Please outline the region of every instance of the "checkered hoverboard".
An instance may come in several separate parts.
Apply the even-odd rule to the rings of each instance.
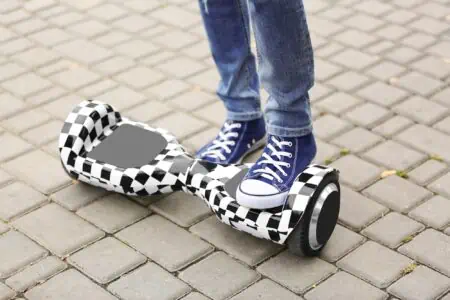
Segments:
[[[145,124],[132,121],[123,117],[110,105],[96,101],[84,101],[74,108],[65,121],[59,140],[60,157],[63,167],[72,178],[112,191],[131,196],[145,196],[168,193],[182,190],[203,199],[219,220],[239,230],[283,245],[288,236],[299,222],[310,199],[326,176],[337,171],[333,168],[317,165],[310,165],[297,179],[290,191],[285,205],[271,210],[263,210],[249,209],[238,204],[225,186],[239,174],[243,174],[252,164],[228,165],[219,165],[196,159],[185,150],[169,132],[159,128],[153,128]],[[106,145],[110,136],[119,129],[132,126],[133,131],[143,130],[151,132],[164,141],[163,145],[156,155],[139,165],[131,167],[119,166],[110,162],[97,159],[90,154],[102,143]]]

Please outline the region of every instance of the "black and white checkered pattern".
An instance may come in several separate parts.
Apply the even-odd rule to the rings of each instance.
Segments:
[[[61,160],[66,169],[74,178],[87,183],[120,193],[137,196],[145,196],[170,192],[182,189],[182,184],[178,177],[186,176],[177,172],[171,172],[175,158],[183,157],[188,160],[193,160],[175,138],[166,131],[159,128],[155,129],[145,124],[134,122],[123,117],[109,105],[95,101],[85,101],[80,104],[70,113],[65,122],[59,140],[59,145]],[[116,129],[123,124],[128,124],[140,127],[160,134],[167,140],[167,146],[150,164],[135,168],[122,168],[87,157],[86,154],[99,144]]]
[[[203,199],[221,221],[237,229],[251,234],[257,237],[267,239],[280,244],[284,243],[289,235],[301,219],[309,201],[316,191],[320,183],[328,173],[335,172],[332,168],[316,165],[311,165],[298,177],[290,191],[285,206],[270,210],[256,210],[241,206],[225,191],[225,183],[243,170],[252,166],[251,164],[233,165],[222,165],[196,160],[186,152],[173,136],[163,129],[155,129],[141,123],[134,122],[123,117],[109,105],[94,101],[84,101],[71,112],[66,120],[59,139],[59,146],[62,164],[71,175],[81,181],[123,194],[145,196],[170,192],[180,190],[196,195]],[[122,168],[87,157],[87,153],[91,151],[116,129],[123,124],[128,124],[161,134],[167,140],[167,146],[151,163],[137,168]]]

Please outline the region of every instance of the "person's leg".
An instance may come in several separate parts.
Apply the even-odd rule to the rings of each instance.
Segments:
[[[256,69],[255,58],[251,51],[250,44],[250,31],[247,5],[246,0],[199,0],[200,8],[211,51],[221,78],[217,90],[217,94],[223,102],[227,111],[227,123],[222,127],[221,132],[215,139],[206,145],[196,153],[198,157],[212,161],[226,163],[234,163],[240,161],[245,154],[261,145],[265,134],[265,124],[261,109],[259,89],[259,81]]]
[[[267,208],[282,205],[291,186],[298,174],[302,172],[313,159],[316,153],[316,145],[312,131],[312,123],[308,91],[313,86],[314,76],[313,52],[303,4],[302,0],[248,0],[250,14],[255,35],[259,62],[259,74],[261,83],[270,95],[265,111],[269,136],[269,140],[262,156],[250,170],[238,189],[237,194],[237,201],[243,205],[257,208]]]

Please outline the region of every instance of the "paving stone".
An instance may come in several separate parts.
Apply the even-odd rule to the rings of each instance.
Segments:
[[[450,88],[446,88],[442,90],[434,95],[431,99],[440,103],[448,107],[450,106]]]
[[[325,164],[327,161],[332,160],[336,158],[340,155],[340,150],[339,148],[335,146],[322,141],[320,139],[316,139],[317,152],[315,157],[313,161],[315,163],[321,164]],[[254,159],[251,161],[254,162],[263,154],[261,153],[255,152],[255,154]],[[263,150],[262,148],[261,151]]]
[[[0,170],[0,186],[5,184],[8,183],[13,180],[13,177],[12,176],[1,169]]]
[[[191,234],[159,216],[154,215],[139,222],[127,228],[116,234],[118,238],[122,240],[167,269],[172,272],[180,269],[208,254],[213,250],[211,246]],[[146,243],[150,239],[153,243]]]
[[[133,88],[139,89],[143,89],[164,79],[164,75],[158,72],[146,67],[135,67],[133,68],[118,74],[113,78],[128,85]]]
[[[26,108],[25,104],[23,101],[16,98],[10,94],[8,93],[2,93],[4,94],[0,94],[0,105],[2,108],[0,112],[0,120],[1,120],[14,115],[23,110]]]
[[[237,262],[222,252],[216,252],[205,259],[181,272],[178,276],[183,280],[201,292],[214,300],[225,299],[239,292],[259,279],[260,275],[254,271]],[[228,283],[225,285],[222,283],[224,282]]]
[[[168,74],[173,77],[178,78],[186,78],[200,72],[206,68],[204,65],[190,58],[184,57],[177,57],[157,65],[156,68]]]
[[[205,59],[210,57],[211,55],[210,47],[208,41],[202,41],[204,42],[199,42],[182,50],[183,53],[189,57],[196,59]]]
[[[55,27],[50,27],[43,30],[28,36],[28,38],[29,38],[45,46],[50,47],[60,44],[73,38],[74,37],[63,30]],[[80,52],[81,48],[77,50]]]
[[[351,300],[364,299],[383,300],[388,298],[388,294],[376,288],[362,280],[345,272],[341,271],[332,276],[317,287],[308,292],[304,297],[308,300]]]
[[[76,183],[58,191],[50,196],[51,200],[56,202],[67,209],[73,211],[75,211],[84,206],[103,196],[107,194],[107,191],[101,188],[95,187],[82,183]]]
[[[165,300],[178,299],[191,291],[191,288],[186,284],[169,273],[154,263],[147,263],[146,265],[122,277],[108,286],[108,290],[122,299],[127,300],[145,300],[156,299]]]
[[[114,47],[115,51],[123,56],[132,58],[133,59],[137,59],[146,56],[159,50],[159,47],[154,44],[147,41],[134,39],[129,41],[122,43]]]
[[[396,84],[397,85],[418,94],[423,96],[427,96],[437,91],[442,86],[442,82],[424,75],[415,71],[412,71],[402,76],[401,76]]]
[[[382,171],[382,169],[353,155],[347,155],[330,164],[331,166],[340,170],[340,179],[342,183],[346,185],[357,190],[360,190],[374,181],[378,178]]]
[[[449,133],[450,131],[450,117],[447,117],[442,120],[434,124],[433,127],[446,133]]]
[[[75,90],[90,84],[100,79],[99,75],[88,70],[84,68],[79,67],[73,68],[56,74],[50,77],[53,80],[57,82],[63,86],[69,89]]]
[[[337,224],[330,239],[324,248],[321,252],[320,257],[329,262],[335,262],[353,250],[365,241],[364,237],[338,224]]]
[[[422,17],[408,24],[410,27],[419,31],[433,35],[439,35],[448,30],[448,24],[444,22],[439,21],[433,18],[427,17]]]
[[[397,281],[387,289],[388,292],[402,299],[421,300],[429,300],[436,299],[444,293],[450,288],[450,279],[424,266],[418,266],[414,271]]]
[[[199,37],[193,34],[191,34],[185,31],[177,30],[171,30],[164,33],[154,38],[153,41],[172,50],[178,50],[187,46],[193,44],[199,40]]]
[[[392,109],[399,114],[403,115],[419,123],[428,125],[432,124],[441,119],[447,115],[449,110],[445,107],[437,103],[418,96],[413,96],[407,100],[393,107]]]
[[[106,238],[93,244],[69,257],[68,262],[74,265],[84,273],[100,283],[105,284],[117,278],[140,265],[146,261],[146,257],[137,252],[123,243],[111,237]]]
[[[198,15],[194,14],[174,5],[168,5],[163,7],[152,12],[149,16],[153,18],[164,23],[182,28],[187,28],[193,26],[201,21]]]
[[[188,111],[191,111],[204,106],[204,105],[212,102],[216,98],[212,94],[202,91],[198,89],[194,89],[191,91],[185,92],[177,96],[170,100],[170,104],[174,104],[176,106]]]
[[[77,105],[83,101],[84,100],[82,97],[72,94],[71,94],[67,96],[64,96],[43,106],[42,107],[43,110],[49,113],[53,116],[56,117],[61,120],[65,120],[69,114],[75,107]]]
[[[70,269],[52,278],[46,282],[26,292],[25,297],[30,300],[39,300],[43,299],[54,300],[58,299],[73,300],[85,299],[108,300],[117,300],[117,298],[113,296],[74,269]]]
[[[192,134],[201,130],[207,127],[207,123],[182,112],[176,112],[155,121],[156,122],[151,122],[153,126],[164,128],[168,130],[173,134],[179,139],[181,140]]]
[[[450,293],[447,294],[447,295],[440,299],[441,300],[449,300],[450,298]]]
[[[450,76],[450,69],[448,65],[442,62],[442,59],[439,59],[431,56],[427,56],[422,59],[413,63],[411,66],[420,72],[426,73],[439,79],[445,79],[449,74]]]
[[[450,153],[448,152],[448,148],[450,144],[450,137],[432,128],[425,126],[421,124],[416,124],[407,129],[395,137],[396,139],[417,149],[424,152],[431,154],[438,155],[447,161],[450,161]]]
[[[13,298],[16,294],[15,292],[8,287],[2,283],[0,283],[0,299],[3,300],[8,300]]]
[[[189,195],[183,192],[175,192],[162,199],[161,200],[150,205],[151,210],[161,215],[180,226],[185,227],[189,227],[204,219],[212,213],[206,204],[195,196]]]
[[[92,99],[97,96],[107,91],[112,89],[118,85],[118,83],[112,80],[108,79],[104,79],[104,80],[97,82],[85,87],[79,91],[80,94],[88,98],[88,99]]]
[[[23,292],[39,283],[44,281],[67,268],[67,265],[63,262],[57,258],[53,256],[49,256],[28,267],[16,274],[12,276],[5,281],[7,285],[11,287],[15,290],[19,292]]]
[[[365,2],[361,2],[354,6],[355,9],[362,12],[375,16],[379,16],[384,15],[392,10],[393,10],[393,6],[390,5],[382,2],[373,0],[370,0]]]
[[[339,217],[339,221],[345,225],[350,227],[358,231],[374,221],[389,211],[387,208],[372,200],[356,192],[345,186],[341,186],[341,204]]]
[[[404,44],[408,46],[412,47],[416,49],[422,49],[429,46],[435,42],[436,38],[427,34],[421,33],[422,32],[417,32],[408,36],[401,41]]]
[[[255,266],[262,261],[275,254],[282,249],[280,246],[268,241],[260,239],[239,231],[221,223],[215,216],[211,216],[211,217],[191,227],[190,231],[199,236],[203,239],[213,244],[217,248],[226,252],[231,256],[238,259],[251,266]]]
[[[78,66],[74,61],[66,59],[61,59],[49,64],[45,66],[43,66],[37,69],[37,73],[38,73],[43,76],[49,76],[69,69]]]
[[[75,11],[70,11],[54,16],[48,19],[49,22],[60,27],[64,27],[81,21],[85,19],[85,15]]]
[[[51,86],[51,82],[33,73],[28,73],[2,83],[1,86],[6,90],[17,96],[22,97],[26,97],[43,90]]]
[[[168,51],[162,50],[148,56],[144,58],[140,59],[140,62],[152,67],[160,63],[168,60],[171,59],[177,55],[179,55],[172,51]]]
[[[40,150],[35,150],[5,163],[3,167],[6,171],[23,180],[42,193],[49,194],[67,184],[71,181],[69,178],[61,167],[61,163],[59,161],[48,154]],[[46,170],[45,176],[42,176],[42,170]]]
[[[367,46],[370,44],[374,43],[378,39],[374,36],[366,33],[365,32],[350,28],[350,29],[347,30],[334,36],[334,39],[348,46],[354,47],[359,49]],[[332,11],[336,9],[339,9],[339,7],[333,7],[333,8],[329,10]]]
[[[337,266],[354,275],[364,280],[365,280],[379,288],[384,288],[388,286],[397,279],[402,276],[402,271],[412,263],[412,260],[396,252],[374,242],[368,241],[345,257],[338,262]]]
[[[151,120],[153,120],[169,113],[173,110],[170,106],[164,104],[157,101],[150,101],[140,105],[136,106],[124,112],[123,115],[130,118],[130,119],[142,122],[148,122]]]
[[[386,137],[391,137],[395,134],[405,129],[414,123],[409,119],[402,116],[401,116],[396,115],[389,119],[385,122],[379,125],[372,129],[373,132],[380,134]]]
[[[379,81],[373,83],[358,91],[357,95],[370,101],[376,104],[387,107],[394,105],[408,96],[407,92],[403,90],[384,83]]]
[[[123,196],[118,194],[112,194],[105,197],[79,209],[77,214],[105,231],[109,233],[113,233],[131,224],[132,224],[148,215],[149,211],[148,210],[133,202],[128,200]]]
[[[335,92],[319,102],[314,106],[328,112],[339,115],[353,108],[362,102],[360,99],[349,94],[341,92]]]
[[[316,136],[321,139],[325,141],[329,140],[334,137],[352,128],[354,126],[345,120],[336,117],[332,115],[326,115],[318,119],[317,119],[314,125],[314,131]]]
[[[371,31],[382,26],[384,22],[377,18],[364,14],[354,14],[353,16],[344,20],[343,24],[356,29],[364,31]]]
[[[17,38],[17,39],[9,41],[6,43],[0,44],[0,52],[4,55],[12,55],[26,50],[32,47],[36,47],[36,44],[32,42],[29,38]]]
[[[16,217],[34,209],[41,205],[46,201],[46,197],[41,194],[28,186],[20,182],[15,182],[11,184],[4,187],[0,190],[0,218],[4,220],[4,221],[8,221],[15,217]]]
[[[118,18],[122,17],[127,14],[127,11],[120,6],[116,4],[112,3],[106,3],[98,6],[87,11],[88,14],[104,21],[111,21]]]
[[[409,216],[436,229],[444,229],[450,222],[450,200],[440,196],[435,196],[410,212]]]
[[[357,73],[353,71],[348,71],[332,78],[332,79],[328,80],[327,83],[341,91],[343,91],[348,92],[361,86],[369,81],[369,79],[365,76],[359,73]]]
[[[219,130],[219,128],[214,127],[209,129],[208,129],[192,136],[184,141],[183,140],[183,145],[186,145],[192,152],[196,152],[197,151],[203,146],[214,138],[218,134]]]
[[[295,293],[301,293],[313,285],[321,281],[336,271],[336,268],[332,265],[320,259],[316,258],[307,259],[293,255],[287,251],[285,251],[280,254],[272,258],[258,267],[257,271],[284,286],[288,288]]]
[[[24,52],[22,52],[12,57],[15,58],[14,59],[23,63],[26,65],[34,68],[42,66],[52,62],[60,58],[60,56],[55,52],[42,47],[36,47]]]
[[[0,263],[0,278],[4,278],[8,277],[29,264],[47,255],[47,251],[22,234],[16,231],[11,230],[0,236],[0,252],[2,259]]]
[[[41,146],[59,138],[59,135],[63,126],[63,122],[58,120],[53,120],[47,123],[36,127],[25,132],[21,135],[24,139],[35,145]]]
[[[370,103],[366,103],[361,105],[354,108],[346,113],[344,114],[345,118],[358,125],[368,128],[372,128],[377,125],[381,123],[387,119],[392,115],[392,112],[381,106],[374,104]]]
[[[392,11],[383,18],[393,23],[404,25],[404,24],[408,23],[418,16],[411,10],[401,9],[397,9]]]
[[[366,73],[378,79],[383,80],[387,80],[389,79],[397,76],[404,72],[406,68],[395,63],[388,61],[383,61],[366,70]]]
[[[331,42],[332,43],[327,43],[327,45],[323,47],[322,47],[315,52],[315,55],[318,57],[324,58],[328,58],[332,55],[337,53],[343,50],[344,48],[345,47],[337,43]]]
[[[450,173],[446,173],[446,174],[432,182],[428,187],[430,190],[447,198],[450,198],[450,190],[448,186],[449,179],[450,177]]]
[[[169,79],[146,90],[146,92],[152,95],[156,96],[156,98],[163,101],[173,97],[184,92],[189,89],[189,85],[183,81],[177,79],[173,80]]]
[[[424,163],[410,172],[408,174],[409,178],[415,182],[421,185],[425,185],[438,176],[443,174],[447,170],[447,166],[443,163],[436,160],[430,159],[432,160],[428,160]]]
[[[392,41],[386,40],[382,40],[370,46],[366,49],[365,48],[365,52],[375,55],[383,54],[393,48],[395,45]]]
[[[215,101],[215,102],[203,108],[196,111],[195,114],[198,117],[206,120],[215,125],[219,127],[222,126],[227,116],[227,112],[225,107],[221,101]]]
[[[111,58],[101,62],[93,66],[94,69],[100,73],[110,76],[117,74],[117,73],[125,70],[135,65],[135,63],[132,59],[122,56],[115,56]]]
[[[119,30],[115,30],[96,38],[95,41],[98,44],[104,47],[112,47],[129,40],[131,39],[131,35],[127,33],[123,32]]]
[[[33,149],[32,145],[20,138],[16,136],[9,133],[5,133],[0,135],[0,144],[7,145],[10,147],[0,147],[0,162],[8,161],[9,160]]]
[[[40,125],[44,123],[50,119],[49,114],[44,111],[40,109],[32,109],[19,114],[15,116],[5,120],[1,124],[2,126],[12,132],[17,134]]]
[[[377,144],[383,140],[381,137],[364,128],[360,127],[356,127],[333,139],[331,142],[343,148],[348,149],[353,153],[361,152],[368,149],[373,147]]]
[[[208,300],[210,299],[197,292],[193,292],[189,294],[185,297],[181,299],[185,300]]]
[[[209,70],[201,73],[191,77],[188,81],[193,84],[202,89],[209,92],[214,93],[216,92],[216,88],[219,82],[220,78],[220,77],[217,71],[213,69]]]
[[[405,216],[395,212],[392,212],[383,217],[382,219],[378,220],[363,230],[362,233],[366,236],[375,241],[385,245],[391,248],[396,248],[403,243],[404,239],[417,233],[425,228],[425,226]]]
[[[74,214],[70,213],[56,204],[50,204],[34,211],[19,219],[13,222],[13,226],[17,228],[44,246],[58,256],[63,257],[102,237],[104,233],[95,227]]]
[[[436,44],[426,49],[426,51],[432,54],[434,54],[444,58],[447,57],[449,52],[448,51],[450,48],[450,42],[448,41],[441,41]]]
[[[96,97],[96,100],[109,104],[119,111],[135,106],[140,103],[147,99],[143,94],[142,94],[135,91],[129,88],[119,85],[118,87],[108,91],[103,94]],[[126,99],[126,101],[123,100]]]
[[[66,27],[66,30],[80,36],[84,38],[91,38],[99,35],[105,33],[110,28],[98,20],[89,19],[88,20],[82,21],[70,26]]]
[[[406,147],[392,140],[388,140],[372,148],[368,151],[363,154],[363,158],[364,158],[377,164],[377,165],[381,165],[397,170],[407,170],[419,164],[427,159],[427,155]]]
[[[155,25],[156,23],[155,21],[149,18],[142,16],[138,14],[130,14],[112,23],[113,26],[120,29],[130,33],[136,33],[145,30],[145,29]]]
[[[342,68],[325,60],[318,58],[315,61],[315,68],[316,70],[315,75],[315,79],[318,80],[322,81],[327,79],[339,73],[342,69]],[[341,63],[340,57],[335,56],[334,60],[338,62],[339,63]]]
[[[341,65],[347,68],[357,70],[361,70],[377,62],[379,58],[375,56],[369,55],[363,52],[351,49],[347,49],[339,53],[331,58],[331,62],[332,61]]]
[[[231,300],[241,300],[252,299],[269,300],[273,299],[294,300],[302,300],[303,298],[294,294],[290,291],[268,279],[264,279],[251,286],[239,294],[231,298]]]
[[[433,229],[427,229],[417,236],[410,242],[400,247],[399,251],[415,260],[432,268],[442,273],[447,276],[450,276],[450,257],[448,254],[448,250],[450,246],[450,236],[444,234]]]
[[[395,175],[389,176],[377,182],[362,192],[363,194],[398,212],[406,212],[427,198],[431,196],[431,192],[421,187],[414,184],[407,180]],[[391,196],[395,194],[395,198]]]
[[[76,39],[60,45],[54,48],[60,53],[69,58],[84,64],[92,64],[98,62],[107,58],[112,55],[111,51],[107,49],[97,45],[89,41],[81,39]]]
[[[10,230],[10,227],[6,224],[2,222],[0,222],[0,234],[2,234]]]

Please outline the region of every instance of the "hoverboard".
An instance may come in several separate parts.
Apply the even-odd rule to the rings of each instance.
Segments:
[[[96,101],[84,101],[75,107],[66,119],[59,138],[60,158],[65,171],[74,179],[112,191],[131,196],[147,196],[181,191],[198,196],[204,201],[221,222],[257,237],[269,240],[279,244],[286,244],[291,252],[301,255],[312,256],[318,255],[329,239],[337,222],[340,206],[340,187],[338,179],[339,172],[331,167],[311,164],[297,177],[287,197],[285,204],[279,207],[267,210],[252,209],[239,205],[235,199],[236,190],[251,164],[237,164],[221,165],[194,158],[170,133],[163,129],[151,127],[143,123],[135,122],[124,117],[110,105]]]

